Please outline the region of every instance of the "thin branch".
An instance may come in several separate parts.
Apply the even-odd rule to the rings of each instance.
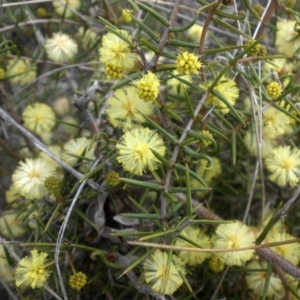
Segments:
[[[199,101],[195,110],[193,118],[190,118],[190,119],[179,140],[178,139],[178,143],[175,147],[170,161],[170,167],[167,172],[164,185],[163,187],[163,191],[161,194],[161,219],[164,223],[166,221],[167,209],[166,205],[167,201],[165,194],[166,193],[168,192],[170,187],[173,170],[175,166],[180,150],[179,144],[184,141],[192,127],[197,117],[207,98],[209,93],[205,92],[202,97]]]

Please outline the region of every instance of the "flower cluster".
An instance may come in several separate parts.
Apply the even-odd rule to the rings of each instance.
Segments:
[[[159,84],[160,84],[159,80],[155,74],[151,72],[146,73],[148,74],[143,75],[143,77],[135,83],[137,88],[137,93],[140,98],[145,101],[153,101],[157,98],[159,91]]]
[[[168,253],[156,250],[152,256],[144,262],[143,267],[144,272],[143,275],[146,281],[151,287],[155,291],[162,294],[169,295],[173,294],[183,283],[182,274],[186,273],[182,262],[174,255],[169,259]]]
[[[106,112],[108,116],[109,120],[114,127],[120,127],[124,132],[136,126],[145,121],[143,115],[149,116],[152,112],[154,108],[153,102],[147,102],[139,98],[136,87],[130,87],[132,86],[116,90],[108,102]]]
[[[275,182],[282,186],[288,185],[295,186],[299,183],[300,179],[300,152],[297,148],[291,149],[290,146],[281,146],[274,149],[269,156],[265,159],[266,166],[268,170],[271,174],[269,177],[270,180]]]
[[[204,234],[199,228],[186,227],[182,232],[181,230],[179,237],[176,239],[175,246],[197,248],[210,249],[211,245],[209,237]],[[209,258],[211,254],[208,252],[196,252],[184,251],[180,251],[178,256],[182,261],[188,265],[193,266],[198,265],[196,264],[201,264],[204,260]]]
[[[282,87],[276,82],[270,82],[272,83],[268,84],[267,89],[267,93],[270,98],[275,100],[278,99],[282,92]]]
[[[45,132],[49,132],[54,127],[56,123],[55,120],[55,116],[54,112],[51,107],[46,104],[42,103],[35,103],[27,106],[23,112],[22,115],[24,122],[24,126],[30,130],[40,135],[41,134]]]
[[[277,24],[278,31],[277,31],[275,44],[277,47],[279,52],[280,52],[288,56],[291,56],[298,52],[300,48],[300,37],[299,32],[295,31],[296,21],[282,19],[284,20],[280,20]]]
[[[44,46],[47,54],[49,58],[56,62],[63,63],[63,62],[67,62],[73,59],[77,53],[78,49],[78,47],[76,43],[70,36],[66,34],[61,32],[56,32],[58,33],[54,33],[52,37],[47,39]]]
[[[82,272],[78,272],[70,276],[69,283],[70,287],[75,290],[78,291],[80,291],[87,283],[87,275]]]
[[[145,171],[147,169],[151,171],[157,169],[160,162],[153,153],[152,150],[156,151],[162,156],[164,156],[166,149],[162,139],[153,131],[147,128],[138,128],[126,132],[121,138],[116,147],[119,153],[117,160],[122,166],[125,170],[133,174],[142,175]]]
[[[118,30],[118,33],[120,36],[114,34],[110,32],[103,36],[102,41],[102,45],[99,50],[100,60],[106,68],[108,64],[109,66],[110,76],[113,80],[111,70],[118,70],[116,79],[119,79],[119,75],[129,70],[133,69],[134,66],[137,59],[137,55],[133,52],[130,45],[127,41],[132,41],[130,34],[125,30]],[[119,37],[122,36],[123,38]]]
[[[232,80],[224,76],[223,76],[213,88],[214,89],[212,90],[217,92],[225,98],[228,103],[229,104],[226,103],[218,97],[210,93],[207,99],[206,103],[210,105],[215,106],[218,111],[223,114],[225,114],[229,113],[230,109],[227,104],[234,106],[237,99],[238,99],[239,95],[239,90],[236,85],[235,81]],[[212,81],[207,84],[208,87],[212,85]]]
[[[248,261],[253,256],[254,250],[252,249],[240,251],[234,251],[241,248],[249,247],[253,247],[255,244],[255,239],[253,234],[248,227],[240,222],[235,222],[230,224],[222,224],[218,226],[214,235],[211,241],[213,249],[226,249],[232,251],[218,253],[217,255],[224,259],[227,265],[232,265],[239,266]]]
[[[24,286],[29,286],[34,289],[42,287],[46,282],[51,273],[46,267],[47,258],[48,254],[44,252],[38,253],[37,249],[31,251],[31,257],[27,256],[20,261],[15,271],[15,281],[17,287]]]
[[[53,0],[52,4],[53,4],[56,14],[63,15],[68,18],[74,15],[74,10],[78,10],[80,8],[81,4],[81,0]]]
[[[31,62],[27,60],[15,58],[10,60],[9,61],[7,65],[7,71],[6,76],[9,77],[11,82],[18,84],[22,86],[26,85],[32,82],[36,77],[36,66]]]
[[[194,74],[198,74],[199,72],[199,70],[202,65],[197,56],[192,53],[187,52],[183,52],[177,56],[176,63],[177,70],[179,74],[183,75]]]

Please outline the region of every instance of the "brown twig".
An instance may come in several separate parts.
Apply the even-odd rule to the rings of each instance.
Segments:
[[[152,70],[155,69],[156,66],[159,58],[163,50],[167,43],[169,37],[170,31],[176,20],[178,13],[180,2],[180,0],[176,0],[176,1],[174,4],[172,12],[170,18],[168,27],[166,29],[163,34],[158,46],[159,52],[155,54],[154,55],[150,63],[150,67]]]
[[[223,0],[218,0],[215,5],[211,8],[205,21],[200,39],[199,44],[199,54],[202,58],[204,55],[204,44],[205,40],[208,30],[210,23],[213,19],[214,14],[216,9],[221,5],[222,1]],[[200,75],[203,83],[207,82],[206,81],[206,78],[204,70],[204,66],[202,65],[200,68]]]

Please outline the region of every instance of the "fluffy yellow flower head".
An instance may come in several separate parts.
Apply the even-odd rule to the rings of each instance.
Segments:
[[[70,140],[64,145],[64,149],[62,155],[61,153],[61,157],[68,165],[73,166],[80,160],[85,160],[92,161],[96,158],[95,157],[94,153],[96,145],[92,140],[85,137],[79,137],[81,138],[73,139]]]
[[[39,199],[45,196],[49,193],[44,184],[45,179],[49,176],[55,175],[55,166],[54,166],[46,160],[40,158],[32,159],[28,158],[24,162],[20,162],[18,167],[15,171],[12,176],[12,181],[16,189],[20,195],[28,199]]]
[[[271,106],[269,107],[263,111],[263,136],[267,139],[274,139],[285,133],[289,128],[290,121],[291,119],[286,114],[275,108]]]
[[[185,273],[184,267],[182,262],[177,258],[173,254],[172,259],[168,259],[168,254],[157,249],[152,256],[144,262],[143,267],[144,272],[143,273],[145,280],[151,287],[155,291],[161,294],[171,295],[181,286],[183,282],[180,272]],[[168,260],[170,261],[168,265]]]
[[[180,236],[176,239],[175,246],[183,247],[198,248],[207,249],[211,248],[211,244],[208,236],[203,233],[199,228],[195,228],[188,226],[184,230],[180,232]],[[180,251],[178,256],[182,261],[188,265],[193,266],[200,264],[206,259],[212,255],[208,252],[198,252],[184,251]],[[179,237],[182,236],[187,240],[185,240]],[[191,243],[187,241],[188,239]]]
[[[74,58],[77,53],[78,49],[78,47],[75,41],[68,35],[61,32],[58,32],[53,34],[52,38],[47,38],[44,46],[47,54],[49,58],[56,62],[63,63],[63,62],[67,62]]]
[[[292,186],[296,186],[300,180],[300,151],[296,148],[291,150],[289,146],[282,146],[275,148],[265,161],[268,171],[272,173],[269,177],[270,180],[276,182],[278,185],[283,186],[289,185]]]
[[[187,52],[183,52],[177,56],[176,63],[178,73],[182,75],[194,74],[198,74],[201,66],[202,65],[197,56],[192,53]]]
[[[69,283],[70,287],[75,290],[80,291],[87,283],[87,275],[82,272],[78,272],[70,276]]]
[[[160,82],[158,78],[155,73],[149,72],[147,74],[143,75],[143,77],[135,82],[136,87],[137,89],[137,93],[140,98],[145,101],[152,101],[156,100],[157,97],[159,92],[159,88]]]
[[[247,266],[248,272],[246,276],[246,283],[250,290],[251,289],[256,296],[261,297],[263,296],[264,290],[268,274],[267,272],[268,262],[255,260],[250,262]],[[282,295],[283,288],[282,283],[279,277],[272,272],[270,277],[266,296],[268,297],[277,296],[278,294]],[[282,298],[277,298],[280,299]]]
[[[126,132],[121,138],[115,147],[118,149],[119,153],[117,160],[122,166],[125,170],[133,174],[141,175],[147,170],[145,169],[153,170],[157,169],[160,162],[154,155],[151,150],[155,150],[157,152],[162,156],[164,156],[166,148],[165,149],[164,143],[157,133],[147,128],[138,128]]]
[[[81,0],[53,0],[53,3],[52,1],[55,10],[57,14],[62,15],[64,14],[67,18],[72,16],[73,14],[72,9],[71,11],[70,7],[74,9],[74,10],[78,10],[80,8],[81,4]]]
[[[51,107],[46,104],[42,103],[33,103],[35,104],[28,105],[25,109],[22,114],[22,117],[24,121],[24,126],[30,130],[38,134],[42,134],[42,133],[51,131],[51,130],[55,125],[55,116],[54,112]]]
[[[267,89],[267,91],[268,97],[275,100],[278,99],[282,92],[282,87],[276,82],[272,82],[270,83],[269,83],[266,89]]]
[[[29,286],[34,289],[42,287],[45,283],[50,275],[50,271],[46,269],[47,258],[48,254],[44,252],[38,253],[37,249],[31,251],[31,257],[27,256],[20,261],[15,271],[15,282],[17,287],[24,286]]]
[[[103,36],[102,45],[99,50],[100,60],[104,65],[113,64],[125,70],[129,70],[133,68],[137,59],[137,54],[132,52],[129,44],[118,36],[110,32]],[[131,41],[131,37],[129,33],[125,30],[119,30],[119,33],[124,36],[124,38]]]
[[[10,79],[11,82],[18,84],[22,86],[26,85],[32,82],[36,77],[36,66],[29,61],[27,60],[15,58],[8,61],[7,70],[6,76],[8,77],[13,76]]]
[[[213,90],[219,92],[233,107],[235,103],[239,96],[239,90],[236,85],[235,81],[232,80],[227,78],[228,77],[223,76],[219,81],[215,87],[214,86]],[[222,101],[217,97],[212,94],[210,94],[207,99],[206,103],[210,105],[215,106],[218,111],[223,114],[227,114],[230,110],[224,102]],[[209,87],[212,83],[211,81],[207,86]]]
[[[288,244],[284,244],[274,247],[272,247],[273,252],[274,251],[295,265],[299,265],[298,264],[300,260],[300,244],[298,243],[292,243]],[[273,242],[278,242],[282,241],[283,242],[288,240],[295,239],[295,237],[287,233],[283,232],[280,232],[273,234],[269,237],[268,242],[272,243]]]
[[[277,23],[277,28],[278,30],[276,36],[275,44],[278,49],[278,51],[284,54],[289,56],[293,56],[300,48],[300,37],[299,32],[295,31],[296,21],[290,20],[282,20]]]
[[[146,102],[139,98],[135,87],[127,87],[120,89],[116,90],[113,95],[109,100],[106,112],[108,116],[109,120],[114,127],[120,127],[124,131],[126,131],[137,125],[141,123],[145,120],[142,114],[146,115],[150,115],[152,113],[154,106],[152,102]]]
[[[255,239],[253,234],[248,227],[240,222],[236,222],[229,224],[222,224],[217,227],[215,234],[212,239],[212,247],[216,249],[232,249],[232,250],[246,247],[250,247],[255,245]],[[221,252],[216,254],[224,259],[227,265],[233,265],[240,266],[251,258],[255,250],[244,250],[242,251]]]

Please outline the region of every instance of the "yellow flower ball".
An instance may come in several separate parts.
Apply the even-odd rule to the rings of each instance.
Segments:
[[[40,135],[42,133],[51,131],[52,129],[55,125],[56,124],[54,111],[53,111],[51,107],[46,104],[42,103],[33,103],[35,104],[28,105],[25,109],[22,114],[22,117],[24,121],[24,126],[30,130]]]
[[[251,258],[254,253],[254,249],[239,251],[234,251],[236,249],[255,246],[255,239],[253,234],[246,225],[240,222],[233,222],[235,223],[221,224],[217,227],[215,234],[212,238],[212,247],[215,249],[224,249],[233,250],[233,251],[216,253],[216,255],[224,259],[225,263],[232,266],[239,266],[246,262]]]
[[[198,74],[201,66],[202,65],[197,56],[192,53],[187,52],[183,52],[177,56],[176,63],[177,70],[179,74],[183,75],[194,74]]]
[[[159,88],[160,82],[158,78],[155,73],[149,72],[148,73],[143,75],[143,77],[135,82],[135,85],[137,89],[137,93],[140,98],[145,101],[155,101],[158,96],[159,92]]]
[[[147,128],[138,128],[126,132],[121,138],[119,142],[116,145],[119,154],[117,160],[122,166],[125,170],[133,174],[142,175],[147,169],[152,170],[157,169],[160,162],[153,153],[152,150],[154,150],[162,156],[164,156],[166,148],[163,141],[158,134],[151,130]]]

